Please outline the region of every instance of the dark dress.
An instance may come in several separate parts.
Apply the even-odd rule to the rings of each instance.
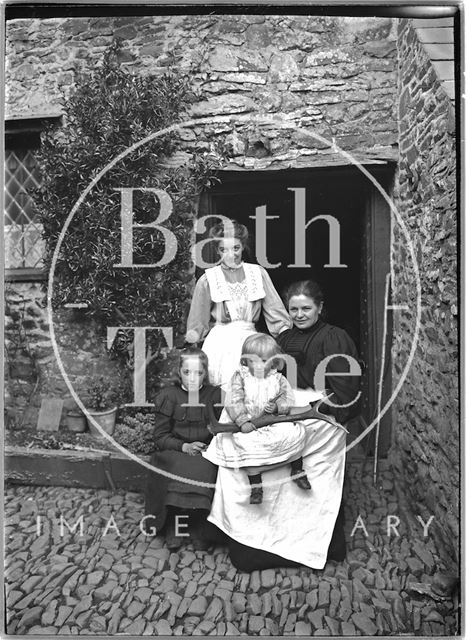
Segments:
[[[303,331],[295,327],[280,334],[276,340],[284,352],[294,357],[297,363],[297,387],[302,388],[313,388],[314,374],[318,365],[325,357],[335,354],[344,354],[354,357],[358,362],[358,356],[354,343],[344,330],[325,323],[320,319],[308,330]],[[230,539],[229,552],[231,561],[238,570],[248,572],[270,568],[299,566],[298,564],[271,553],[246,546]],[[352,401],[359,392],[360,377],[348,376],[326,375],[326,388],[332,389],[333,395],[331,399],[334,404],[346,404]],[[344,508],[341,502],[328,552],[327,559],[339,562],[345,560],[346,550],[344,527]],[[320,408],[321,412],[334,415],[340,423],[346,422],[359,413],[358,402],[350,407],[342,409],[335,408],[322,404]],[[326,369],[326,374],[348,373],[350,363],[344,358],[332,358]]]
[[[278,336],[277,341],[285,353],[291,355],[297,361],[297,384],[299,388],[314,388],[314,378],[317,367],[326,357],[337,354],[343,354],[353,357],[358,363],[358,355],[355,345],[345,330],[328,324],[319,319],[310,329],[302,330],[295,327],[282,333]],[[356,397],[359,391],[360,376],[338,375],[349,372],[349,363],[344,357],[334,357],[327,363],[325,380],[326,388],[332,391],[331,401],[336,405],[343,405],[351,403]],[[320,407],[320,411],[334,416],[339,423],[343,424],[360,413],[358,401],[349,407],[341,408],[333,407],[323,403]]]
[[[145,500],[145,513],[154,517],[146,520],[146,527],[156,527],[159,531],[165,524],[168,506],[189,510],[197,509],[210,510],[217,473],[217,467],[200,455],[191,456],[181,451],[183,444],[198,441],[208,444],[212,437],[207,428],[208,421],[207,402],[219,403],[221,399],[220,389],[209,385],[202,387],[199,392],[199,404],[204,406],[197,407],[181,406],[188,403],[188,393],[178,385],[165,388],[158,394],[155,404],[156,423],[155,428],[155,442],[156,450],[151,459],[151,464],[157,468],[180,477],[180,480],[170,478],[164,475],[151,471],[148,475]],[[200,482],[212,486],[202,486]]]

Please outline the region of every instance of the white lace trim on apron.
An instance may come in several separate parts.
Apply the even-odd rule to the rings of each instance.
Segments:
[[[222,267],[218,266],[207,269],[205,272],[209,285],[211,300],[215,303],[223,302],[231,299],[231,293],[229,289],[228,283],[224,275]],[[251,302],[262,299],[266,296],[263,285],[261,270],[259,265],[244,263],[243,267],[245,274],[245,280],[242,282],[246,283],[247,291],[247,300]],[[232,283],[235,284],[244,284],[242,283]]]

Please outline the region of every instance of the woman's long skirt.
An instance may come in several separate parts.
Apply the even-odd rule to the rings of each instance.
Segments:
[[[229,537],[229,556],[232,563],[239,571],[248,572],[272,568],[293,567],[298,567],[300,564],[291,560],[285,559],[278,555],[242,544],[235,540]],[[344,529],[344,506],[342,502],[339,511],[334,528],[327,556],[327,562],[331,561],[342,562],[346,556],[346,543]]]
[[[151,470],[148,475],[145,497],[145,514],[152,517],[146,519],[146,531],[153,527],[159,530],[164,526],[167,514],[167,507],[172,506],[188,510],[197,509],[210,510],[213,496],[217,473],[217,467],[200,455],[191,456],[182,452],[169,450],[171,451],[155,452],[151,459],[151,464],[158,469],[178,476],[177,480]]]

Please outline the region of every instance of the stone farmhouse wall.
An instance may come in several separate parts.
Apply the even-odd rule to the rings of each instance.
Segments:
[[[34,427],[37,423],[42,397],[64,398],[64,410],[62,414],[61,424],[65,424],[67,411],[73,409],[76,405],[59,369],[51,340],[50,324],[46,308],[46,295],[43,284],[39,282],[7,282],[5,289],[5,376],[7,381],[5,398],[6,418],[7,427]],[[70,381],[81,397],[88,392],[91,376],[103,376],[110,381],[118,379],[119,371],[118,363],[108,358],[105,337],[99,333],[96,322],[85,320],[82,311],[63,309],[54,313],[53,320],[57,348]]]
[[[393,160],[396,156],[397,134],[396,111],[396,35],[394,20],[382,18],[359,18],[263,16],[197,16],[117,18],[23,19],[8,23],[6,33],[6,113],[11,119],[59,115],[80,73],[87,72],[101,63],[103,52],[117,38],[121,45],[119,59],[122,66],[135,73],[163,74],[173,64],[190,73],[198,98],[187,118],[208,118],[208,123],[188,128],[181,134],[187,151],[209,152],[216,140],[229,150],[229,168],[242,169],[285,168],[349,162],[333,151],[330,145],[319,143],[308,131],[315,132],[345,149],[361,160]],[[10,282],[7,294],[7,337],[11,342],[11,354],[16,353],[18,318],[22,318],[24,345],[20,367],[11,367],[9,372],[14,391],[10,391],[7,403],[11,415],[27,406],[25,424],[36,424],[41,395],[67,395],[67,390],[56,367],[48,334],[44,294],[39,284],[29,285]],[[74,361],[76,354],[84,354],[89,368],[112,370],[112,363],[106,363],[104,338],[93,337],[93,326],[63,322],[64,355]],[[277,120],[260,128],[251,124],[250,115],[259,113],[275,116]],[[216,116],[244,117],[240,123],[215,122]],[[75,380],[77,390],[85,377],[85,367]]]
[[[399,161],[393,192],[399,212],[413,237],[421,275],[422,311],[419,344],[406,381],[393,406],[394,441],[390,459],[424,520],[434,514],[436,530],[455,558],[458,537],[457,508],[459,436],[454,414],[457,403],[457,335],[455,161],[455,124],[452,106],[408,20],[314,16],[200,15],[111,18],[87,18],[14,20],[6,25],[6,113],[10,118],[27,118],[60,114],[79,74],[99,65],[105,48],[117,37],[121,42],[120,63],[134,73],[163,73],[172,63],[190,73],[198,97],[187,118],[211,118],[210,122],[189,126],[182,135],[186,151],[210,151],[217,139],[230,150],[227,168],[242,170],[275,169],[336,165],[348,163],[329,143],[316,141],[314,132],[365,162]],[[53,366],[44,313],[44,293],[39,283],[9,283],[7,303],[7,339],[17,332],[18,308],[23,308],[23,329],[29,345],[10,372],[10,393],[6,403],[10,411],[34,405],[34,368],[38,362],[45,391],[60,392],[59,374]],[[394,280],[392,284],[393,301],[413,299],[415,291],[406,246],[399,227],[394,225],[392,256]],[[397,380],[409,353],[413,328],[407,315],[394,313],[393,380]],[[69,337],[68,354],[88,352],[88,363],[104,350],[102,341],[91,347],[92,328],[70,323],[65,316],[60,331]],[[261,127],[253,119],[257,113],[277,117]],[[30,410],[26,423],[34,424],[38,414]]]
[[[393,446],[390,459],[405,487],[409,489],[415,510],[427,522],[430,516],[434,516],[432,527],[453,560],[458,558],[459,530],[459,460],[460,452],[458,406],[458,323],[457,276],[456,167],[455,110],[436,76],[432,65],[409,20],[400,20],[398,32],[399,65],[398,70],[398,113],[400,153],[394,193],[397,208],[411,235],[420,273],[422,305],[419,341],[407,379],[393,407]],[[415,298],[415,285],[411,268],[405,268],[409,263],[400,228],[396,225],[393,246],[394,269],[393,298],[396,304]],[[397,379],[409,355],[414,328],[414,314],[394,313],[393,380]]]
[[[395,106],[396,60],[395,21],[385,18],[357,18],[290,16],[178,16],[123,18],[82,18],[35,20],[16,20],[7,26],[7,114],[24,117],[30,114],[57,113],[72,90],[78,73],[99,64],[106,47],[116,38],[121,42],[120,62],[124,67],[136,73],[163,73],[171,63],[189,72],[199,98],[190,115],[196,117],[258,113],[286,114],[287,121],[282,126],[272,125],[259,132],[246,124],[193,130],[192,136],[198,150],[209,149],[216,134],[229,134],[235,165],[257,167],[283,163],[299,166],[313,164],[314,156],[333,156],[332,150],[320,148],[315,139],[300,128],[308,128],[363,158],[395,158],[397,131]],[[266,154],[268,158],[258,165],[253,164]]]

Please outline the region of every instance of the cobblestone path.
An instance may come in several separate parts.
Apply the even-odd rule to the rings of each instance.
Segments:
[[[7,629],[10,634],[165,635],[349,635],[452,635],[458,632],[457,601],[441,600],[413,591],[420,584],[429,590],[436,572],[444,569],[430,535],[423,537],[423,527],[414,514],[407,514],[395,498],[391,471],[382,470],[377,487],[373,487],[369,465],[363,475],[361,465],[349,464],[345,491],[348,558],[342,563],[329,563],[322,572],[306,568],[269,570],[249,574],[237,572],[230,563],[225,547],[212,548],[208,551],[194,551],[189,541],[176,553],[168,551],[161,537],[147,538],[138,529],[143,513],[143,498],[134,493],[24,486],[8,486],[6,501],[6,539]],[[65,535],[60,537],[59,515],[73,526],[82,515],[84,536],[64,530]],[[387,529],[389,515],[391,525],[400,520],[397,531]],[[37,515],[41,515],[42,529],[37,535]],[[106,536],[101,535],[113,516]]]

